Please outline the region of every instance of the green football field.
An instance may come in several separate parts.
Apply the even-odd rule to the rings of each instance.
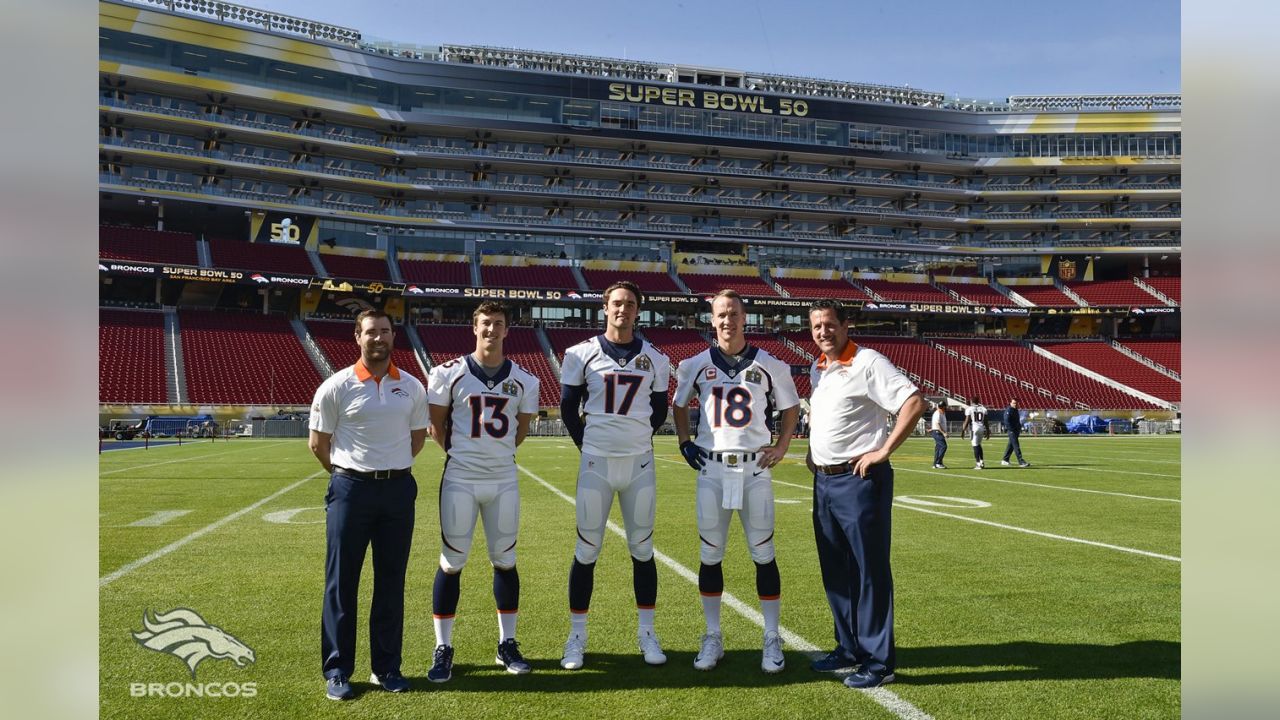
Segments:
[[[894,564],[899,681],[876,691],[854,691],[808,667],[811,652],[833,647],[831,620],[820,583],[810,515],[811,479],[803,467],[804,440],[792,443],[792,459],[775,470],[777,556],[782,575],[787,667],[781,675],[762,675],[754,574],[739,527],[734,526],[725,562],[725,660],[710,673],[691,667],[702,630],[693,478],[670,437],[657,438],[659,490],[655,544],[660,556],[657,631],[670,660],[661,668],[645,666],[637,650],[630,563],[622,537],[609,533],[597,568],[586,668],[570,673],[557,664],[568,629],[567,577],[575,540],[573,495],[578,453],[565,438],[530,438],[520,450],[522,509],[519,561],[522,589],[518,639],[535,672],[512,677],[493,664],[497,624],[481,530],[465,572],[455,631],[456,662],[453,682],[437,686],[424,679],[432,654],[431,589],[440,547],[436,501],[443,454],[430,444],[417,460],[417,523],[408,579],[404,667],[413,691],[395,696],[368,684],[367,621],[359,622],[354,702],[326,701],[319,655],[326,478],[302,440],[246,440],[103,452],[100,463],[100,715],[113,718],[354,717],[385,718],[836,718],[1168,718],[1180,712],[1180,441],[1176,436],[1024,438],[1028,469],[999,466],[1002,437],[987,442],[988,469],[975,471],[967,441],[952,437],[947,470],[932,470],[932,440],[912,438],[895,456]],[[136,643],[145,612],[166,612],[187,607],[252,649],[255,661],[239,668],[229,660],[204,659],[193,677],[182,659]],[[359,614],[367,618],[371,571],[366,565]]]

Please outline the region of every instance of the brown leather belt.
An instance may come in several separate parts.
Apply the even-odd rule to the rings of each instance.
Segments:
[[[837,475],[849,473],[853,472],[853,465],[850,463],[843,463],[835,465],[819,465],[815,466],[817,471],[827,475]]]

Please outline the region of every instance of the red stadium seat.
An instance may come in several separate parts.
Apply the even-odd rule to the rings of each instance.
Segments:
[[[956,301],[944,292],[926,283],[897,282],[874,279],[860,280],[867,289],[888,301],[903,302],[918,302],[952,304]]]
[[[321,253],[320,258],[330,277],[360,280],[370,280],[386,282],[390,281],[389,270],[385,258],[377,258],[358,256],[352,256],[329,253]]]
[[[1050,352],[1141,392],[1172,402],[1179,402],[1181,398],[1181,382],[1156,371],[1116,350],[1106,343],[1097,341],[1075,342],[1043,342],[1039,345]]]
[[[711,295],[723,289],[731,288],[738,291],[741,295],[755,297],[777,297],[778,293],[759,276],[747,276],[725,275],[706,273],[681,273],[680,278],[693,293]]]
[[[328,321],[310,320],[305,323],[313,339],[320,348],[332,367],[336,370],[352,365],[360,358],[360,350],[354,338],[355,330],[354,321]],[[426,379],[421,366],[417,359],[410,340],[404,334],[413,330],[402,326],[397,326],[395,330],[396,336],[392,354],[392,362],[400,369],[408,372],[426,384]]]
[[[1180,277],[1153,277],[1149,278],[1144,278],[1143,282],[1160,292],[1175,302],[1181,304],[1180,283]]]
[[[1122,345],[1174,372],[1181,373],[1181,344],[1179,340],[1140,340],[1126,339],[1120,341]]]
[[[309,276],[315,275],[315,271],[303,247],[293,245],[244,241],[227,239],[211,239],[209,243],[212,262],[215,267],[273,272]]]
[[[533,329],[521,327],[511,327],[504,343],[505,355],[537,377],[540,383],[540,407],[555,407],[559,405],[560,393],[560,383],[558,375],[540,346]],[[475,338],[471,326],[461,325],[422,325],[417,328],[421,339],[434,365],[443,363],[475,351]]]
[[[288,321],[278,315],[182,310],[179,315],[185,367],[186,384],[190,401],[199,404],[236,404],[309,405],[322,380]]]
[[[103,225],[99,227],[99,257],[104,259],[164,264],[198,265],[198,258],[194,234],[129,227]]]
[[[1018,285],[1007,288],[1037,306],[1046,307],[1080,307],[1080,305],[1053,285]]]
[[[565,266],[529,265],[510,266],[506,265],[482,265],[481,269],[482,281],[486,287],[541,288],[565,290],[581,290],[570,268]]]
[[[820,279],[781,277],[773,276],[774,282],[794,298],[811,298],[815,299],[828,298],[858,300],[864,301],[871,299],[864,291],[841,279]]]
[[[963,298],[980,305],[1004,307],[1014,307],[1018,306],[1012,300],[986,284],[944,283],[939,283],[940,286],[955,292]]]
[[[1085,282],[1070,281],[1064,284],[1092,306],[1137,306],[1146,307],[1164,305],[1157,298],[1134,284],[1131,280],[1109,280]]]
[[[453,286],[472,286],[470,263],[465,262],[452,262],[399,259],[399,265],[402,277],[406,283]]]
[[[615,270],[599,270],[583,269],[582,273],[587,282],[588,289],[602,291],[615,282],[625,280],[633,282],[644,292],[671,293],[683,293],[667,273],[663,272],[635,272]]]
[[[164,333],[164,316],[158,312],[129,311],[112,309],[99,309],[99,403],[162,404],[167,402]]]

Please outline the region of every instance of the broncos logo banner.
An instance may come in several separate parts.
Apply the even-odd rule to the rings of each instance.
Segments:
[[[188,667],[194,680],[198,664],[207,659],[221,659],[233,661],[239,668],[255,662],[255,652],[238,639],[218,627],[208,624],[196,611],[186,608],[177,608],[165,613],[154,613],[149,618],[147,610],[143,614],[143,630],[132,633],[132,637],[143,647],[155,651],[170,654],[181,659]]]

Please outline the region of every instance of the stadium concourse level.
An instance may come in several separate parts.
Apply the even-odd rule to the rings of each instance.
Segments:
[[[188,401],[195,404],[308,405],[322,379],[287,320],[283,316],[191,310],[180,310],[179,317]]]
[[[355,323],[348,321],[333,321],[309,320],[305,323],[309,333],[333,369],[337,370],[354,364],[360,358],[360,350],[354,339],[355,331]],[[400,369],[408,372],[425,383],[425,374],[408,338],[404,336],[404,328],[397,328],[397,336],[392,354],[392,362]]]
[[[220,268],[264,271],[305,276],[312,276],[315,271],[304,249],[298,245],[267,243],[252,243],[241,240],[217,238],[209,239],[210,255],[214,266]]]
[[[166,383],[164,329],[164,317],[160,312],[132,311],[99,308],[99,398],[102,403],[162,404],[168,401]]]
[[[723,289],[732,288],[744,296],[755,297],[778,297],[779,293],[762,278],[757,275],[727,275],[712,273],[690,273],[686,272],[680,274],[680,278],[692,293],[711,295]]]
[[[141,228],[103,225],[99,227],[99,257],[105,259],[136,262],[177,264],[193,266],[199,264],[195,236],[189,233],[175,232]]]
[[[1078,341],[1074,342],[1042,342],[1040,347],[1071,362],[1147,394],[1175,403],[1181,401],[1181,385],[1180,381],[1158,371],[1124,354],[1102,341]]]

